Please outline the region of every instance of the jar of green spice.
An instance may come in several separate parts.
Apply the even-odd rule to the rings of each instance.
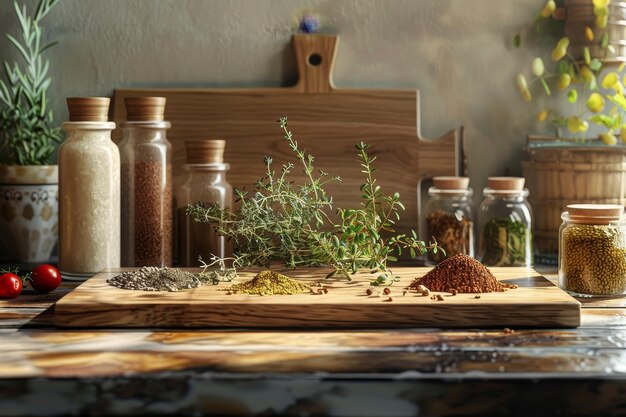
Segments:
[[[479,242],[478,259],[487,266],[515,266],[530,267],[532,263],[532,237],[531,233],[533,221],[532,209],[527,200],[528,190],[524,188],[525,179],[517,177],[489,177],[488,182],[488,187],[483,190],[484,199],[479,210]]]
[[[567,205],[568,210],[561,215],[563,221],[559,234],[559,286],[574,296],[585,297],[608,296],[620,296],[626,294],[626,219],[623,215],[624,207],[619,205],[581,204]]]

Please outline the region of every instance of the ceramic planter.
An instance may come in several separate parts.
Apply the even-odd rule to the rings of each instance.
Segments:
[[[7,260],[28,263],[39,263],[48,261],[57,242],[58,224],[58,166],[6,166],[0,165],[0,242]]]

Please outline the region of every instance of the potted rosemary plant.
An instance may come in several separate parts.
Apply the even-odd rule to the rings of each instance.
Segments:
[[[20,33],[16,35],[7,34],[8,39],[19,57],[15,62],[3,62],[5,79],[0,79],[0,141],[2,160],[0,167],[0,235],[8,259],[23,262],[43,262],[49,259],[57,240],[58,185],[56,165],[50,165],[50,160],[62,138],[60,128],[53,126],[53,114],[50,108],[47,92],[52,80],[47,76],[49,64],[43,53],[55,43],[44,43],[41,21],[60,0],[40,0],[33,14],[29,14],[26,6],[14,1],[14,8],[19,23]]]
[[[534,232],[535,246],[541,254],[554,257],[558,249],[558,230],[561,222],[560,215],[570,203],[587,203],[623,204],[626,186],[626,95],[624,73],[626,30],[626,24],[621,17],[626,11],[626,4],[609,0],[548,0],[538,14],[535,25],[540,36],[553,38],[553,47],[545,60],[540,56],[535,57],[528,69],[517,74],[517,87],[523,99],[530,102],[538,95],[561,95],[563,99],[556,108],[542,107],[537,115],[537,121],[552,124],[554,135],[529,135],[526,160],[522,163],[537,221]],[[514,42],[519,46],[521,38],[517,35]]]

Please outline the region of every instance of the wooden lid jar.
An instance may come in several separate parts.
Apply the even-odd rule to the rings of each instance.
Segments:
[[[185,144],[187,156],[187,164],[223,164],[224,160],[224,152],[226,141],[219,139],[208,139],[206,140],[198,140],[186,141]]]
[[[567,206],[567,211],[562,214],[562,223],[559,230],[559,286],[572,295],[579,297],[595,297],[622,296],[626,295],[626,222],[624,218],[624,207],[620,205],[590,204],[573,204]]]
[[[109,118],[108,118],[110,99],[106,97],[68,97],[66,100],[69,112],[69,122],[108,122]]]
[[[622,221],[624,212],[624,206],[609,204],[572,204],[567,206],[567,211],[562,214],[562,219],[566,222],[581,224],[604,225]]]
[[[479,240],[478,259],[487,266],[502,267],[510,266],[531,267],[533,258],[532,241],[533,215],[532,208],[527,200],[528,190],[524,188],[525,179],[520,177],[489,177],[488,185],[483,191],[484,198],[480,206],[478,218],[479,230]]]
[[[434,265],[451,256],[458,254],[465,254],[474,257],[474,241],[473,230],[474,220],[471,197],[473,192],[469,186],[469,178],[452,176],[433,177],[433,186],[428,190],[429,198],[424,208],[422,221],[420,227],[420,238],[427,242],[436,240],[444,250],[436,253],[428,252],[427,261],[428,265]]]
[[[126,109],[126,121],[164,121],[164,116],[166,101],[166,97],[125,97],[124,101]]]

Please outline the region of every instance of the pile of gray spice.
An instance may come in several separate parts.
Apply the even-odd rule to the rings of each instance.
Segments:
[[[204,284],[197,275],[177,268],[143,267],[137,270],[124,272],[106,281],[111,285],[122,289],[148,291],[165,291],[174,292],[187,289],[196,288]]]
[[[440,292],[477,293],[502,292],[509,288],[516,288],[514,286],[499,282],[487,268],[474,258],[464,254],[457,254],[441,262],[423,277],[417,279],[411,284],[411,288],[416,290],[421,285],[432,291]]]

